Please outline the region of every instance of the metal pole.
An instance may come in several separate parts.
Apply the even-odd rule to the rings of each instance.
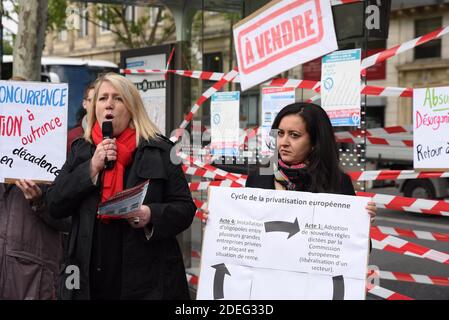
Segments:
[[[364,143],[361,154],[362,164],[362,171],[366,171],[366,154],[367,142],[366,137],[367,123],[366,119],[367,119],[366,115],[367,109],[367,95],[364,95],[361,101],[361,118],[360,129],[363,136]],[[363,13],[364,19],[364,34],[363,47],[364,57],[368,57],[368,53],[369,31],[366,26],[366,13],[367,1],[364,1]],[[367,68],[362,76],[361,80],[363,85],[367,85]],[[362,191],[366,191],[366,181],[363,181]]]

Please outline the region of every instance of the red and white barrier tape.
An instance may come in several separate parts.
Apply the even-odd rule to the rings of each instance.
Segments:
[[[361,67],[362,70],[366,69],[374,65],[382,62],[392,57],[430,41],[438,38],[448,33],[449,31],[449,26],[446,26],[422,36],[419,37],[383,51],[372,55],[362,60]]]
[[[195,250],[191,250],[191,257],[193,258],[197,258],[197,259],[201,258],[200,252]]]
[[[413,97],[413,89],[411,88],[393,87],[385,87],[366,85],[362,85],[361,88],[361,94],[364,95],[376,96],[387,97]],[[320,92],[320,86],[315,86],[314,89],[316,92]]]
[[[406,42],[378,53],[372,55],[363,59],[361,63],[361,73],[363,74],[366,69],[374,65],[382,62],[388,59],[401,53],[414,48],[425,43],[438,38],[448,33],[449,31],[449,26],[441,28],[427,34]],[[308,102],[315,102],[320,99],[320,95],[316,95],[311,98],[306,101]],[[407,95],[413,94],[409,90],[404,90],[406,91],[398,96],[402,94]],[[398,91],[392,90],[396,92],[387,92],[389,93],[398,94]]]
[[[215,167],[211,165],[207,164],[204,163],[197,159],[193,159],[192,157],[185,154],[186,153],[179,152],[178,155],[180,158],[190,164],[193,164],[198,167],[206,170],[216,174],[217,175],[224,177],[226,179],[231,180],[243,186],[245,185],[246,181],[246,179],[242,178],[242,177]]]
[[[175,143],[181,136],[183,131],[191,121],[195,113],[199,110],[200,106],[216,92],[221,89],[224,85],[233,79],[238,73],[236,68],[224,75],[224,76],[220,81],[216,82],[213,86],[209,88],[199,97],[189,113],[185,117],[179,128],[175,130],[175,135],[170,138]]]
[[[381,250],[392,251],[392,252],[406,254],[421,258],[425,258],[439,263],[448,264],[449,266],[449,254],[415,244],[399,238],[381,233],[380,231],[372,227],[370,231],[370,236],[372,240],[373,248]]]
[[[412,134],[412,125],[407,125],[405,126],[394,126],[382,128],[374,128],[366,130],[360,130],[360,129],[349,131],[345,131],[335,132],[335,135],[341,138],[347,137],[351,137],[374,136],[396,136],[400,133],[407,133]]]
[[[194,203],[197,208],[197,210],[195,214],[195,217],[201,220],[205,219],[204,218],[203,213],[203,211],[207,209],[208,206],[206,201],[202,201],[196,198],[193,198]]]
[[[190,273],[186,273],[186,276],[188,284],[195,286],[199,285],[198,284],[198,276],[195,275]]]
[[[383,145],[407,147],[413,147],[413,140],[397,140],[397,138],[390,139],[390,138],[386,139],[386,138],[367,136],[366,139],[366,145]],[[340,143],[359,144],[365,144],[365,139],[363,138],[349,138],[351,137],[344,138],[340,138],[336,137],[336,141]]]
[[[195,167],[191,167],[184,165],[182,167],[185,174],[200,177],[212,179],[221,180],[225,180],[226,178],[215,173],[204,169]]]
[[[122,69],[119,71],[123,74],[164,74],[171,73],[186,77],[204,80],[215,81],[221,80],[225,75],[225,73],[201,71],[179,70],[142,69]],[[384,87],[365,85],[361,87],[361,94],[376,96],[393,97],[413,97],[413,88],[389,87]],[[277,87],[289,87],[313,90],[319,93],[320,91],[320,81],[280,78],[275,78],[265,83],[262,85]],[[238,83],[240,82],[239,77],[237,76],[230,82]]]
[[[384,208],[402,211],[418,212],[420,213],[436,215],[449,216],[449,212],[447,212],[447,206],[449,206],[449,202],[433,200],[411,198],[378,194],[363,192],[356,192],[357,196],[370,197],[375,204],[379,208]],[[201,202],[199,207],[197,204],[198,209],[203,209],[203,208],[204,202]],[[209,184],[205,183],[200,186],[205,187]],[[239,187],[243,187],[244,184],[239,186]]]
[[[189,187],[191,192],[207,190],[209,186],[231,187],[243,187],[242,185],[233,181],[226,180],[218,181],[220,180],[217,180],[213,181],[193,182],[189,183]]]
[[[350,138],[349,139],[357,138],[361,139],[365,136],[375,138],[391,140],[399,140],[406,141],[403,143],[410,144],[410,140],[403,140],[403,137],[401,137],[400,133],[407,133],[412,134],[412,125],[407,125],[405,126],[394,126],[382,128],[375,128],[367,130],[361,130],[345,131],[335,132],[335,136],[340,139]],[[259,127],[253,127],[255,128],[244,129],[247,133],[248,140],[249,139],[253,138],[257,135]],[[372,139],[374,145],[377,140]],[[352,142],[353,140],[347,140]]]
[[[400,236],[418,239],[427,240],[449,242],[449,234],[437,233],[426,231],[416,230],[412,230],[396,228],[383,226],[372,226],[371,228],[376,230],[381,233],[396,236]]]
[[[365,1],[363,0],[331,0],[331,6],[341,5],[343,4],[347,4],[352,3]]]
[[[386,280],[391,280],[409,282],[425,284],[437,285],[444,286],[449,286],[449,278],[445,277],[433,276],[425,275],[411,274],[399,272],[380,271],[379,278]]]
[[[417,172],[413,170],[376,170],[372,171],[361,171],[345,172],[350,176],[352,181],[370,181],[393,180],[409,179],[440,178],[444,178],[449,177],[449,172]]]
[[[449,202],[438,200],[432,200],[397,196],[371,193],[367,192],[357,192],[357,196],[371,197],[378,207],[403,211],[408,211],[436,215],[449,216]],[[247,176],[243,175],[236,175],[203,163],[198,160],[195,160],[185,154],[181,154],[183,159],[188,161],[196,166],[214,174],[207,176],[215,180],[224,178],[225,179],[230,180],[241,186],[245,186],[246,182]],[[197,185],[198,191],[201,188],[207,188],[208,184],[206,182],[200,185]],[[199,170],[198,174],[203,177],[206,177],[205,172]],[[424,176],[426,173],[420,173],[418,174]],[[214,182],[219,186],[221,182]],[[434,173],[428,173],[430,175]],[[229,186],[233,186],[231,183]]]
[[[373,286],[367,290],[369,293],[387,300],[415,300],[409,297],[395,292],[388,289],[377,286]]]
[[[413,97],[413,88],[390,87],[387,87],[371,86],[363,85],[361,89],[361,94],[366,95],[378,96],[387,97]]]
[[[396,210],[407,211],[436,215],[449,216],[449,202],[444,201],[440,200],[430,200],[426,199],[412,198],[397,196],[364,192],[356,192],[357,196],[369,197],[373,200],[378,208],[384,208]]]

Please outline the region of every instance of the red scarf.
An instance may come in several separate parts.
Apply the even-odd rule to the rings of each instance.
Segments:
[[[102,196],[101,200],[104,201],[115,195],[118,192],[123,191],[123,184],[125,169],[131,162],[133,153],[136,148],[136,132],[134,129],[127,127],[116,139],[117,155],[117,159],[113,168],[109,170],[104,170],[102,189]],[[96,122],[92,131],[92,136],[95,146],[102,142],[103,138],[102,132],[99,124]]]

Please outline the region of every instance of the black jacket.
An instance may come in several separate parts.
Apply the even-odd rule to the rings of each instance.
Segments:
[[[251,173],[248,177],[246,183],[246,187],[258,188],[267,189],[275,189],[274,180],[275,180],[274,175],[260,175],[256,173]],[[342,173],[340,193],[339,191],[338,194],[347,195],[355,195],[355,191],[353,185],[349,176],[343,173]],[[303,191],[309,191],[308,189]]]
[[[170,158],[171,143],[165,138],[141,142],[133,156],[133,160],[130,166],[126,168],[124,188],[129,188],[150,179],[148,190],[144,202],[151,210],[151,225],[154,231],[150,240],[146,239],[143,229],[134,229],[124,220],[121,228],[122,242],[122,259],[121,298],[142,299],[188,299],[188,289],[182,255],[175,236],[190,227],[196,209],[183,172],[179,164],[173,164]],[[67,255],[67,264],[74,264],[80,268],[80,290],[66,290],[63,278],[61,282],[62,298],[83,299],[90,299],[89,280],[89,271],[97,206],[100,201],[100,186],[92,183],[89,172],[90,162],[96,147],[82,138],[73,143],[70,155],[47,195],[47,201],[51,216],[58,218],[72,216],[72,226]]]

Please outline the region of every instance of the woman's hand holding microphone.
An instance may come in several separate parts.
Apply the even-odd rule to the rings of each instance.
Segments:
[[[100,143],[98,144],[94,154],[91,160],[90,171],[90,176],[92,179],[94,181],[100,172],[104,169],[105,165],[105,161],[115,161],[117,158],[117,147],[115,142],[116,138],[112,139],[105,139]]]

